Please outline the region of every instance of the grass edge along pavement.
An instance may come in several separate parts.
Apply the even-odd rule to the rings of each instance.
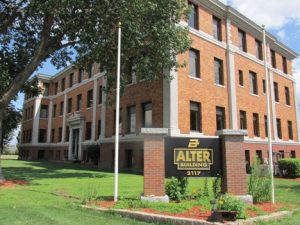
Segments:
[[[81,165],[36,161],[3,160],[3,169],[8,179],[26,179],[31,183],[27,186],[18,186],[13,189],[0,189],[0,213],[1,217],[6,215],[5,220],[0,221],[6,224],[44,224],[82,224],[79,222],[85,218],[85,214],[90,217],[88,222],[97,221],[97,224],[102,224],[98,220],[100,217],[105,220],[111,221],[116,218],[116,222],[110,224],[118,224],[118,217],[105,216],[107,214],[100,214],[82,211],[77,208],[81,208],[82,198],[84,190],[88,189],[89,183],[95,182],[95,187],[99,189],[94,195],[111,197],[113,184],[113,173],[104,173]],[[300,181],[276,179],[275,182],[277,190],[276,193],[278,200],[282,202],[299,205]],[[120,196],[132,198],[139,198],[142,188],[142,177],[130,174],[120,174]],[[189,189],[191,191],[199,186],[198,179],[190,181]],[[130,220],[127,224],[141,224]],[[75,220],[68,218],[78,214]],[[294,220],[300,219],[300,215],[298,213]],[[17,219],[22,215],[22,223]],[[66,217],[60,214],[65,211]]]

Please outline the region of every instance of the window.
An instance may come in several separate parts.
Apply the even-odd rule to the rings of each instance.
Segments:
[[[287,87],[285,87],[285,91],[286,105],[290,105],[289,106],[291,105],[290,100],[290,95],[289,88]]]
[[[68,101],[68,108],[67,112],[70,113],[72,112],[72,98],[69,98]]]
[[[58,141],[58,142],[62,142],[62,127],[60,127],[59,129],[59,133],[58,136],[59,134]]]
[[[268,137],[268,119],[266,115],[264,117],[265,133],[265,137]]]
[[[193,131],[201,132],[202,131],[201,122],[201,107],[200,103],[194,102],[190,102],[190,130]]]
[[[69,87],[71,88],[73,85],[74,79],[74,75],[72,72],[69,76]]]
[[[83,79],[83,76],[84,72],[83,68],[80,68],[78,72],[78,83],[81,83]]]
[[[279,139],[282,139],[282,134],[281,125],[281,121],[278,117],[276,120],[277,128],[277,134]]]
[[[189,27],[196,29],[199,29],[198,22],[198,7],[196,5],[189,2],[189,6],[191,7],[191,11],[189,17],[188,23]]]
[[[293,130],[292,121],[288,121],[287,123],[288,127],[288,131],[289,139],[292,140],[293,140]]]
[[[219,59],[215,58],[214,61],[215,83],[220,85],[224,85],[224,81],[223,66],[223,61]]]
[[[93,89],[92,89],[88,91],[87,96],[87,108],[92,107],[93,103]]]
[[[216,107],[216,120],[217,130],[219,130],[226,129],[225,116],[225,108],[223,107]]]
[[[54,143],[55,139],[55,129],[52,129],[51,132],[51,143]]]
[[[102,97],[103,89],[102,84],[99,88],[99,96],[98,103],[101,104],[102,104]]]
[[[276,54],[274,50],[271,50],[271,63],[273,68],[276,68]]]
[[[222,41],[222,32],[221,23],[221,19],[217,18],[218,17],[213,16],[213,36],[216,40],[221,41]]]
[[[246,111],[242,111],[241,109],[240,114],[240,129],[246,130],[247,128],[247,120]]]
[[[91,63],[88,68],[88,78],[91,78],[92,76],[93,70],[93,66]]]
[[[54,94],[56,95],[58,92],[58,83],[57,81],[54,85]]]
[[[143,115],[142,119],[143,119],[142,123],[144,128],[151,128],[152,126],[152,104],[151,102],[149,103],[145,103],[142,105]]]
[[[293,149],[290,154],[291,159],[292,158],[296,158],[296,153]]]
[[[43,83],[44,91],[43,95],[46,96],[50,95],[49,94],[49,83]]]
[[[127,132],[130,133],[135,133],[136,131],[136,107],[134,106],[132,106],[127,108],[128,116],[128,123]]]
[[[85,136],[85,140],[91,140],[91,127],[92,123],[91,122],[87,122],[86,125]]]
[[[246,173],[249,174],[250,174],[251,170],[250,157],[250,151],[249,150],[245,150],[245,154],[246,168]]]
[[[39,142],[41,143],[45,143],[46,142],[47,134],[47,130],[45,129],[39,129]]]
[[[261,41],[257,40],[255,40],[256,52],[256,57],[261,60],[263,59],[262,50],[262,45]]]
[[[61,81],[61,91],[64,91],[65,89],[65,79],[64,77]]]
[[[189,52],[189,74],[191,77],[195,77],[200,78],[200,55],[199,51],[198,51],[194,49],[190,49]]]
[[[82,106],[82,95],[80,94],[78,95],[77,96],[77,103],[76,110],[79,111],[81,110]]]
[[[64,141],[69,142],[69,134],[70,130],[68,125],[66,128],[66,134],[65,135],[66,139],[65,137],[66,140]]]
[[[120,107],[119,112],[119,134],[122,134],[123,129],[122,122],[122,110]],[[113,129],[115,135],[116,129],[116,110],[114,110],[114,122]]]
[[[250,87],[250,93],[257,95],[258,94],[257,81],[257,74],[254,72],[250,71],[249,73]]]
[[[97,135],[98,133],[97,137],[99,138],[101,134],[101,120],[98,120],[98,125],[97,130],[98,128],[98,132]]]
[[[63,115],[64,111],[64,102],[62,102],[64,101],[60,102],[60,115]]]
[[[126,78],[127,84],[137,83],[136,82],[136,61],[135,63],[134,59],[130,59],[128,67],[128,75],[127,73]]]
[[[260,164],[264,164],[263,163],[262,151],[260,150],[256,150],[256,156],[259,161]]]
[[[48,118],[48,105],[41,105],[40,118]]]
[[[275,101],[278,102],[279,102],[279,96],[278,83],[276,82],[274,82],[274,93]]]
[[[125,156],[126,164],[126,168],[130,168],[128,169],[132,168],[133,164],[133,150],[125,150]]]
[[[259,115],[257,113],[253,113],[253,128],[254,136],[258,137],[260,136],[259,123]]]
[[[244,78],[243,71],[241,70],[239,70],[239,84],[240,86],[244,86]]]
[[[57,116],[56,115],[57,105],[55,103],[53,107],[53,113],[52,111],[53,118]]]
[[[285,154],[283,150],[280,150],[279,152],[281,156],[282,160],[283,159],[285,158]]]
[[[264,79],[262,80],[263,84],[263,92],[265,95],[266,91],[266,80]]]
[[[245,52],[247,52],[247,48],[246,37],[246,33],[243,31],[239,29],[238,32],[239,44],[238,48],[239,46],[239,49]]]
[[[288,73],[287,62],[287,61],[286,57],[282,56],[282,65],[283,71],[286,75]]]

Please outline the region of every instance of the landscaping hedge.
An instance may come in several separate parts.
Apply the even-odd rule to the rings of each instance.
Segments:
[[[296,177],[300,177],[300,159],[280,159],[278,163],[280,171],[281,171],[283,176],[288,177],[294,178]]]

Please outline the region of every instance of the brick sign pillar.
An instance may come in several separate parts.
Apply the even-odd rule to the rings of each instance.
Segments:
[[[247,135],[247,132],[243,130],[222,130],[218,132],[222,142],[222,160],[223,166],[222,171],[223,175],[222,180],[222,193],[228,193],[234,195],[243,196],[247,195],[247,176],[246,171],[245,152],[242,146],[244,141],[244,136]]]
[[[142,196],[142,200],[151,201],[161,201],[168,202],[169,200],[168,196],[165,195],[165,155],[164,136],[168,133],[168,129],[144,128],[141,130],[144,135],[144,195]]]

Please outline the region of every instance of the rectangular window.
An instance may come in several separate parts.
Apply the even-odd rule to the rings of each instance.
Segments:
[[[52,114],[53,118],[57,116],[56,115],[57,106],[56,103],[53,107],[53,111]]]
[[[97,137],[99,138],[101,134],[101,120],[98,120],[98,124],[97,128],[98,130]]]
[[[199,29],[198,20],[198,7],[196,5],[189,2],[189,7],[191,7],[191,11],[189,17],[188,23],[189,27],[193,28],[198,30]]]
[[[263,59],[262,48],[262,42],[258,40],[255,40],[256,50],[256,57],[261,60]]]
[[[215,83],[223,86],[224,85],[224,81],[223,66],[223,61],[219,59],[215,58],[214,61]]]
[[[91,140],[91,131],[92,123],[91,122],[87,122],[86,125],[85,136],[85,140]]]
[[[286,75],[288,73],[287,62],[287,61],[286,57],[282,56],[282,65],[283,71]]]
[[[292,140],[293,140],[293,130],[292,121],[288,121],[287,123],[288,127],[288,131],[289,139]]]
[[[190,49],[189,52],[189,76],[194,77],[200,78],[200,53],[199,51],[194,49]]]
[[[250,87],[250,93],[257,95],[258,94],[257,81],[257,74],[254,72],[250,71],[249,73]]]
[[[265,95],[266,91],[266,80],[264,78],[262,82],[263,82],[263,92]]]
[[[46,142],[47,134],[47,130],[45,129],[39,129],[39,142],[41,143],[45,143]]]
[[[275,68],[276,68],[276,54],[274,50],[271,50],[271,59],[272,67]]]
[[[239,29],[238,32],[239,44],[238,48],[239,46],[239,49],[245,52],[247,52],[247,46],[246,33],[243,31]]]
[[[239,84],[240,86],[244,86],[244,78],[243,71],[241,70],[239,70]]]
[[[142,123],[144,128],[151,128],[152,126],[152,104],[151,102],[149,103],[145,103],[142,105],[143,115],[142,119],[143,119]]]
[[[54,85],[54,94],[56,95],[58,92],[58,83],[57,81]]]
[[[51,143],[54,143],[55,141],[55,129],[52,129],[51,132]]]
[[[59,133],[58,142],[62,142],[62,127],[59,127]]]
[[[125,156],[126,164],[126,168],[130,169],[131,167],[132,169],[133,163],[133,150],[125,150]]]
[[[291,159],[292,158],[296,158],[296,153],[293,149],[290,154]]]
[[[217,18],[218,17],[213,16],[213,36],[216,40],[221,41],[222,41],[222,32],[221,23],[221,19]]]
[[[250,151],[249,150],[245,150],[245,154],[246,168],[246,173],[249,174],[250,174],[251,170],[250,157]]]
[[[88,67],[88,78],[91,78],[92,77],[93,69],[93,64],[90,64]]]
[[[259,123],[259,115],[257,113],[253,113],[253,128],[254,136],[258,137],[260,136]]]
[[[217,130],[227,129],[226,128],[225,113],[225,108],[223,107],[218,107],[217,105],[216,110],[216,122]]]
[[[279,152],[281,156],[282,159],[286,158],[285,157],[284,151],[282,150],[279,151]]]
[[[201,104],[196,102],[190,102],[190,130],[193,131],[200,132],[202,131],[201,124]]]
[[[43,95],[45,96],[49,96],[49,83],[43,83],[44,91]]]
[[[71,88],[73,86],[74,80],[74,75],[72,72],[69,76],[69,87]]]
[[[66,132],[65,136],[66,138],[65,137],[66,140],[64,141],[69,142],[69,135],[70,129],[69,131],[69,126],[66,127]]]
[[[290,95],[289,88],[287,87],[285,87],[285,91],[286,105],[290,105],[289,106],[291,105],[290,100]]]
[[[122,110],[120,107],[119,112],[119,134],[122,134],[123,130],[122,121]],[[116,129],[116,110],[114,110],[114,118],[113,131],[115,135]]]
[[[65,79],[64,77],[61,81],[61,91],[64,91],[65,89]]]
[[[128,118],[128,123],[127,132],[130,133],[135,133],[136,131],[136,107],[134,106],[132,106],[127,108]]]
[[[70,113],[72,112],[72,98],[69,98],[68,101],[68,108],[67,112]]]
[[[260,150],[256,150],[256,154],[257,160],[258,160],[260,164],[264,164],[263,163],[262,151]]]
[[[48,105],[41,105],[40,118],[48,118]]]
[[[98,103],[101,104],[102,104],[102,97],[103,89],[102,84],[99,88],[99,93],[98,98],[99,96]]]
[[[240,114],[240,129],[246,130],[247,128],[247,120],[246,111],[242,111],[241,109]]]
[[[93,103],[93,89],[92,89],[88,91],[87,94],[87,108],[88,108],[92,107]]]
[[[282,134],[281,125],[281,121],[278,117],[276,120],[277,128],[277,134],[279,139],[282,139]]]
[[[83,76],[84,72],[83,68],[80,68],[78,72],[78,83],[81,83],[83,79]]]
[[[80,94],[78,95],[77,96],[77,103],[76,110],[79,111],[81,110],[82,106],[82,95]]]
[[[279,102],[279,94],[278,83],[276,82],[274,82],[274,93],[275,101],[278,102]]]
[[[268,137],[268,120],[266,114],[264,117],[265,133],[265,136]]]
[[[64,102],[62,102],[64,101],[60,102],[60,115],[63,115],[64,111]]]

